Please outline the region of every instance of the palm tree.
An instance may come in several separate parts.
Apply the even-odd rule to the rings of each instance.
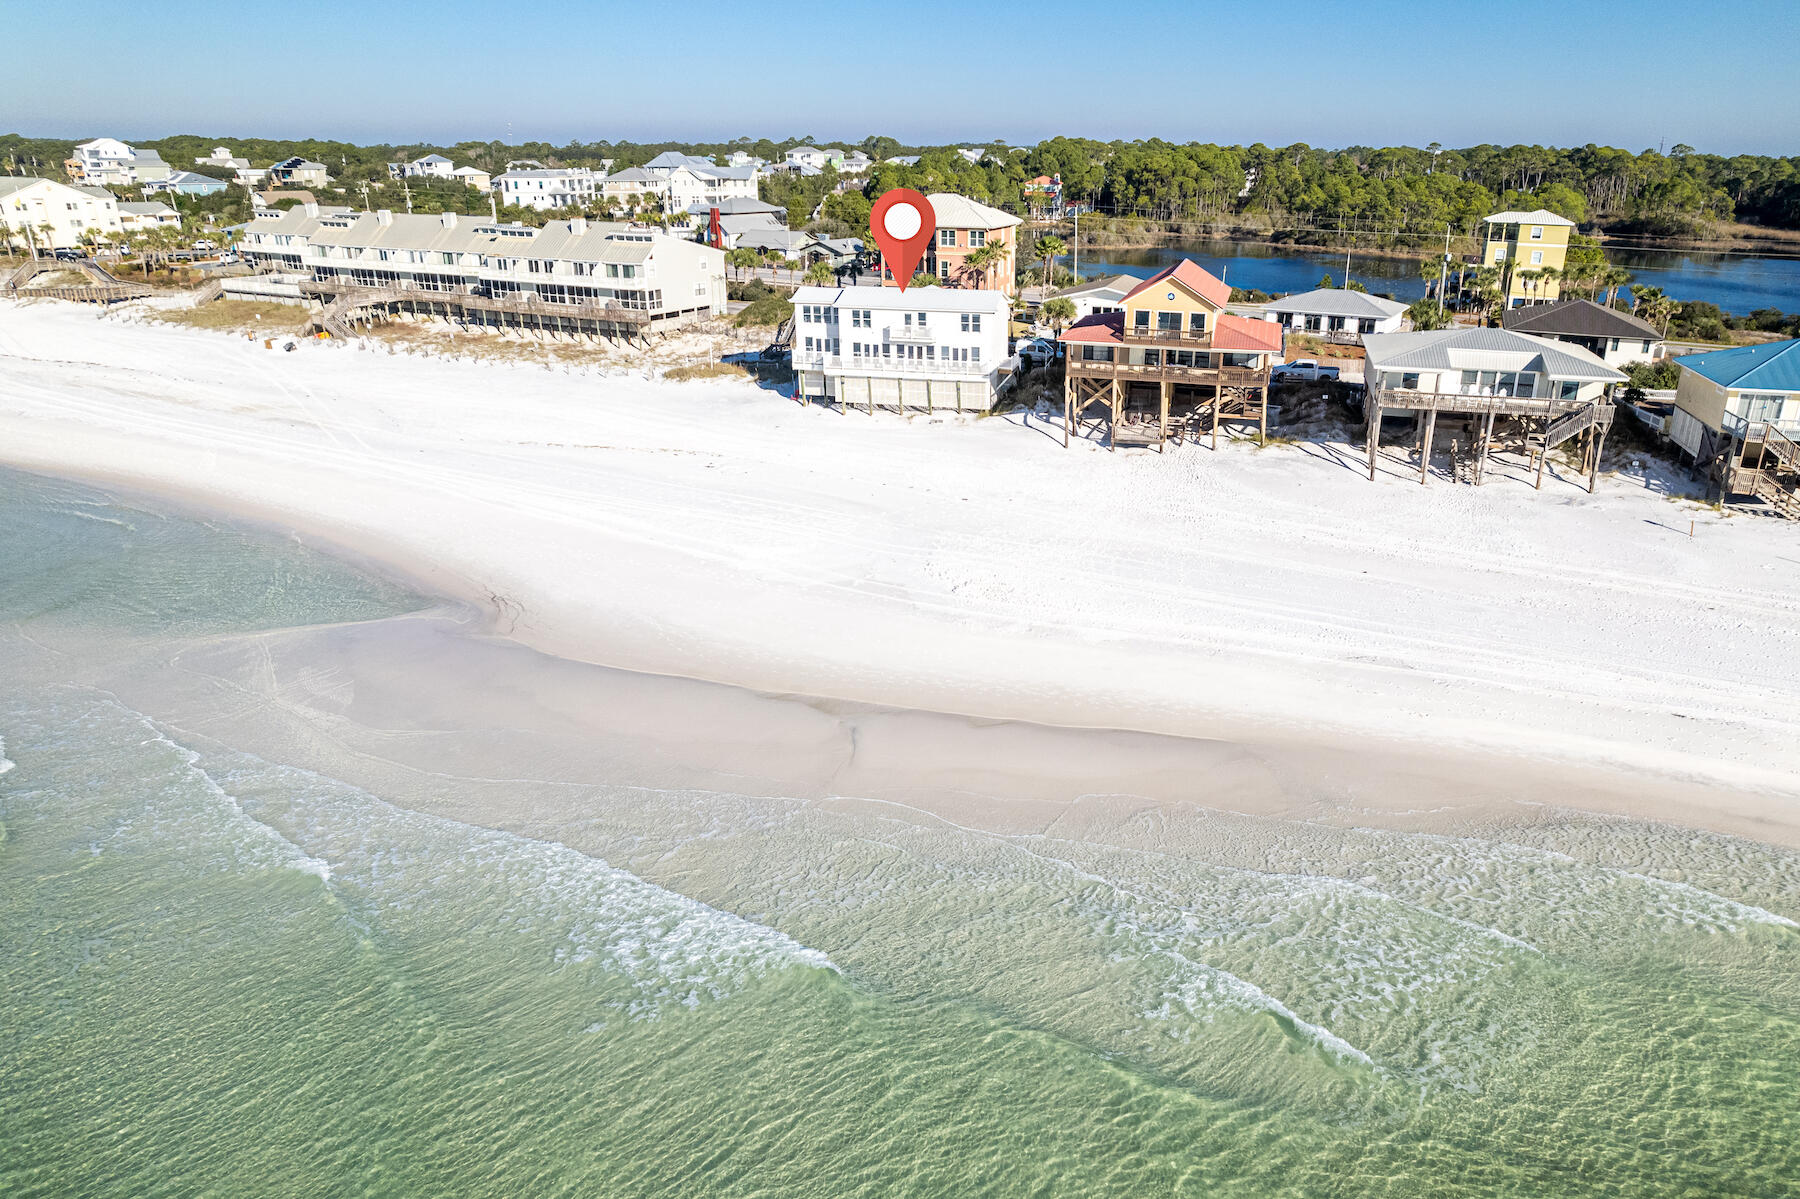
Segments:
[[[1003,264],[1006,253],[1006,247],[996,242],[989,242],[971,251],[963,260],[964,267],[977,273],[984,284],[991,270]]]
[[[1606,304],[1610,307],[1616,304],[1619,289],[1630,283],[1632,276],[1627,269],[1609,263],[1600,274],[1596,288],[1604,288],[1607,292]]]
[[[1563,274],[1559,269],[1548,265],[1537,272],[1537,281],[1540,292],[1540,296],[1551,287],[1559,284]]]
[[[738,247],[727,252],[726,258],[727,264],[737,270],[739,279],[743,279],[743,272],[757,267],[761,260],[761,255],[755,250],[745,247]]]
[[[1066,297],[1054,297],[1044,301],[1039,310],[1039,316],[1050,324],[1055,331],[1060,333],[1063,328],[1076,317],[1076,310],[1072,301]]]
[[[803,281],[809,285],[820,286],[830,285],[834,278],[834,272],[829,263],[822,259],[813,263],[805,273]]]
[[[1039,239],[1036,246],[1037,253],[1043,262],[1044,286],[1048,290],[1053,260],[1067,252],[1067,245],[1059,236],[1051,234]]]

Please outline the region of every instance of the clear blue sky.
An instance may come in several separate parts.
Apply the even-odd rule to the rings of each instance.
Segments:
[[[694,0],[659,3],[272,3],[25,1],[10,8],[7,100],[0,107],[0,131],[52,136],[319,136],[360,142],[490,140],[726,140],[743,135],[847,140],[882,132],[912,143],[1002,139],[1024,143],[1052,134],[1276,144],[1604,143],[1635,150],[1683,141],[1707,152],[1800,153],[1800,93],[1794,73],[1800,1],[1756,0],[1727,5],[1701,0],[1435,0],[1301,0],[1190,4],[1155,0],[989,4],[915,0],[896,5]]]

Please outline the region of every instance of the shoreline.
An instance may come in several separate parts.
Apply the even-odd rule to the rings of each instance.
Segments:
[[[1680,729],[1692,716],[1656,717],[1638,700],[1606,700],[1618,728],[1567,717],[1596,703],[1583,688],[1537,695],[1510,681],[1511,665],[1484,681],[1457,707],[1439,698],[1444,682],[1388,661],[1299,659],[1279,646],[1194,646],[1182,641],[1090,636],[1033,618],[1012,629],[973,625],[915,600],[831,589],[804,556],[783,561],[773,575],[742,578],[743,563],[719,561],[716,540],[677,546],[685,509],[636,513],[648,534],[622,542],[587,511],[578,490],[544,510],[576,478],[558,473],[548,492],[475,476],[460,457],[429,480],[465,492],[452,504],[418,494],[427,474],[403,470],[379,487],[351,476],[364,453],[333,459],[310,438],[296,479],[290,453],[235,432],[229,416],[204,425],[173,418],[156,403],[154,422],[140,410],[102,409],[106,421],[124,419],[133,436],[102,436],[89,409],[80,436],[44,437],[43,419],[0,415],[11,434],[0,454],[27,470],[96,481],[293,532],[431,594],[449,594],[487,614],[490,631],[553,657],[647,675],[714,682],[754,694],[1098,734],[1118,732],[1268,747],[1314,746],[1337,766],[1377,747],[1393,760],[1481,762],[1484,775],[1524,761],[1534,792],[1573,772],[1598,794],[1615,793],[1600,809],[1656,818],[1624,792],[1637,787],[1699,813],[1705,786],[1725,785],[1743,794],[1731,821],[1741,836],[1764,820],[1786,821],[1800,787],[1782,730],[1794,716],[1794,697],[1779,694],[1759,720],[1672,752],[1630,739],[1651,728]],[[762,416],[825,430],[843,416],[794,406],[755,389],[660,384],[684,403],[727,392]],[[523,369],[396,361],[368,353],[389,383],[407,368],[457,380],[485,370],[487,382],[518,382]],[[976,425],[958,431],[879,421],[857,436],[928,444],[987,435]],[[619,502],[647,486],[700,487],[721,459],[667,477],[663,467],[632,466]],[[1074,454],[1044,461],[1050,474],[1076,471],[1109,488],[1130,466]],[[560,559],[570,551],[620,555],[620,562],[558,584]],[[416,519],[422,511],[470,522],[466,542],[421,536]],[[164,342],[225,352],[224,338],[132,330]],[[666,609],[669,598],[708,587],[723,601],[695,611]],[[1205,461],[1194,455],[1197,470],[1254,471],[1267,455]],[[658,462],[704,457],[704,448],[655,441]],[[483,509],[500,503],[519,514],[520,524],[477,527]],[[1548,695],[1563,725],[1550,725],[1532,709]],[[508,559],[519,540],[537,541],[538,558]],[[258,351],[231,344],[228,359],[255,363]],[[893,647],[856,645],[873,633],[892,637]],[[325,353],[354,362],[365,353],[335,346]],[[405,491],[414,509],[383,513]],[[1723,537],[1746,522],[1711,519]],[[64,394],[56,428],[77,400]],[[564,465],[559,453],[540,461],[546,471]],[[1377,484],[1362,494],[1398,498]],[[804,618],[782,618],[798,604]]]

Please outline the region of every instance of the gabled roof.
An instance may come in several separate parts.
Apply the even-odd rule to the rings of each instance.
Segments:
[[[1120,274],[1108,277],[1097,276],[1076,285],[1054,292],[1050,298],[1083,296],[1100,292],[1112,292],[1122,297],[1142,283],[1141,279],[1133,275]]]
[[[722,215],[775,214],[785,216],[786,211],[784,207],[748,197],[724,197],[716,206]],[[687,210],[691,215],[708,216],[713,205],[701,202],[690,205]]]
[[[684,166],[713,168],[715,165],[711,159],[700,156],[690,155],[675,151],[666,151],[656,156],[647,163],[646,168],[654,170],[671,169]]]
[[[1273,322],[1221,313],[1217,318],[1211,338],[1210,349],[1221,352],[1280,353],[1283,349],[1283,329]],[[1125,314],[1120,312],[1091,315],[1078,321],[1062,333],[1060,340],[1065,342],[1113,345],[1122,344]]]
[[[634,166],[605,177],[603,181],[608,184],[623,183],[651,183],[660,184],[664,181],[650,173],[648,169]],[[560,172],[509,172],[509,175],[529,177],[547,173],[555,174]]]
[[[1230,287],[1189,259],[1183,260],[1151,276],[1124,296],[1128,300],[1156,286],[1165,284],[1171,280],[1178,283],[1215,306],[1223,308],[1230,300]]]
[[[1518,332],[1545,335],[1663,340],[1663,336],[1655,327],[1632,315],[1583,299],[1573,299],[1545,305],[1534,305],[1508,310],[1503,317],[1504,328]]]
[[[1790,393],[1800,392],[1800,338],[1683,356],[1674,360],[1684,369],[1691,370],[1724,388]]]
[[[1544,209],[1528,211],[1506,211],[1490,215],[1484,218],[1485,223],[1512,224],[1548,225],[1575,227],[1575,222]]]
[[[1531,371],[1556,380],[1618,382],[1626,377],[1578,345],[1501,329],[1477,328],[1455,328],[1442,330],[1366,335],[1363,340],[1369,370],[1436,371],[1488,370],[1499,371]]]
[[[120,212],[143,216],[177,216],[176,211],[165,204],[158,202],[120,202],[117,206]]]
[[[991,229],[1017,226],[1023,223],[1020,218],[966,197],[950,193],[932,193],[926,197],[932,206],[939,227]]]
[[[452,160],[444,156],[434,153],[415,160],[415,164],[422,163],[443,163],[450,164]]]
[[[1408,305],[1349,289],[1323,288],[1278,299],[1266,305],[1268,311],[1328,316],[1385,319],[1405,312]]]

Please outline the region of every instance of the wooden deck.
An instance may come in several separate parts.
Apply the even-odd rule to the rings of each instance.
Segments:
[[[1216,449],[1220,426],[1227,422],[1255,425],[1259,444],[1266,442],[1269,371],[1238,367],[1149,366],[1071,359],[1064,366],[1064,446],[1068,446],[1076,427],[1094,407],[1103,410],[1109,450],[1122,445],[1154,446],[1160,451],[1173,439],[1177,444],[1208,432]],[[1157,388],[1158,406],[1155,415],[1127,409],[1128,390],[1133,383],[1152,384]],[[1175,405],[1174,394],[1176,386],[1209,387],[1210,393]]]
[[[480,323],[542,330],[554,326],[554,331],[568,331],[563,322],[588,323],[596,328],[635,334],[645,331],[656,318],[650,312],[608,303],[555,304],[534,296],[498,297],[476,295],[466,290],[439,290],[408,286],[372,286],[329,280],[308,280],[297,284],[302,295],[318,299],[325,307],[313,323],[339,336],[346,335],[350,323],[395,311],[421,311],[432,315],[456,313],[500,318]]]
[[[1477,486],[1483,481],[1492,451],[1496,417],[1517,419],[1525,427],[1524,447],[1535,460],[1536,487],[1541,489],[1548,451],[1577,436],[1585,436],[1583,467],[1588,476],[1588,492],[1596,487],[1599,459],[1615,412],[1610,399],[1584,400],[1475,395],[1423,391],[1378,386],[1370,388],[1365,399],[1366,433],[1369,479],[1375,480],[1382,420],[1387,412],[1411,413],[1419,416],[1420,484],[1427,482],[1438,415],[1442,412],[1481,422],[1481,430],[1473,451],[1472,477]]]

